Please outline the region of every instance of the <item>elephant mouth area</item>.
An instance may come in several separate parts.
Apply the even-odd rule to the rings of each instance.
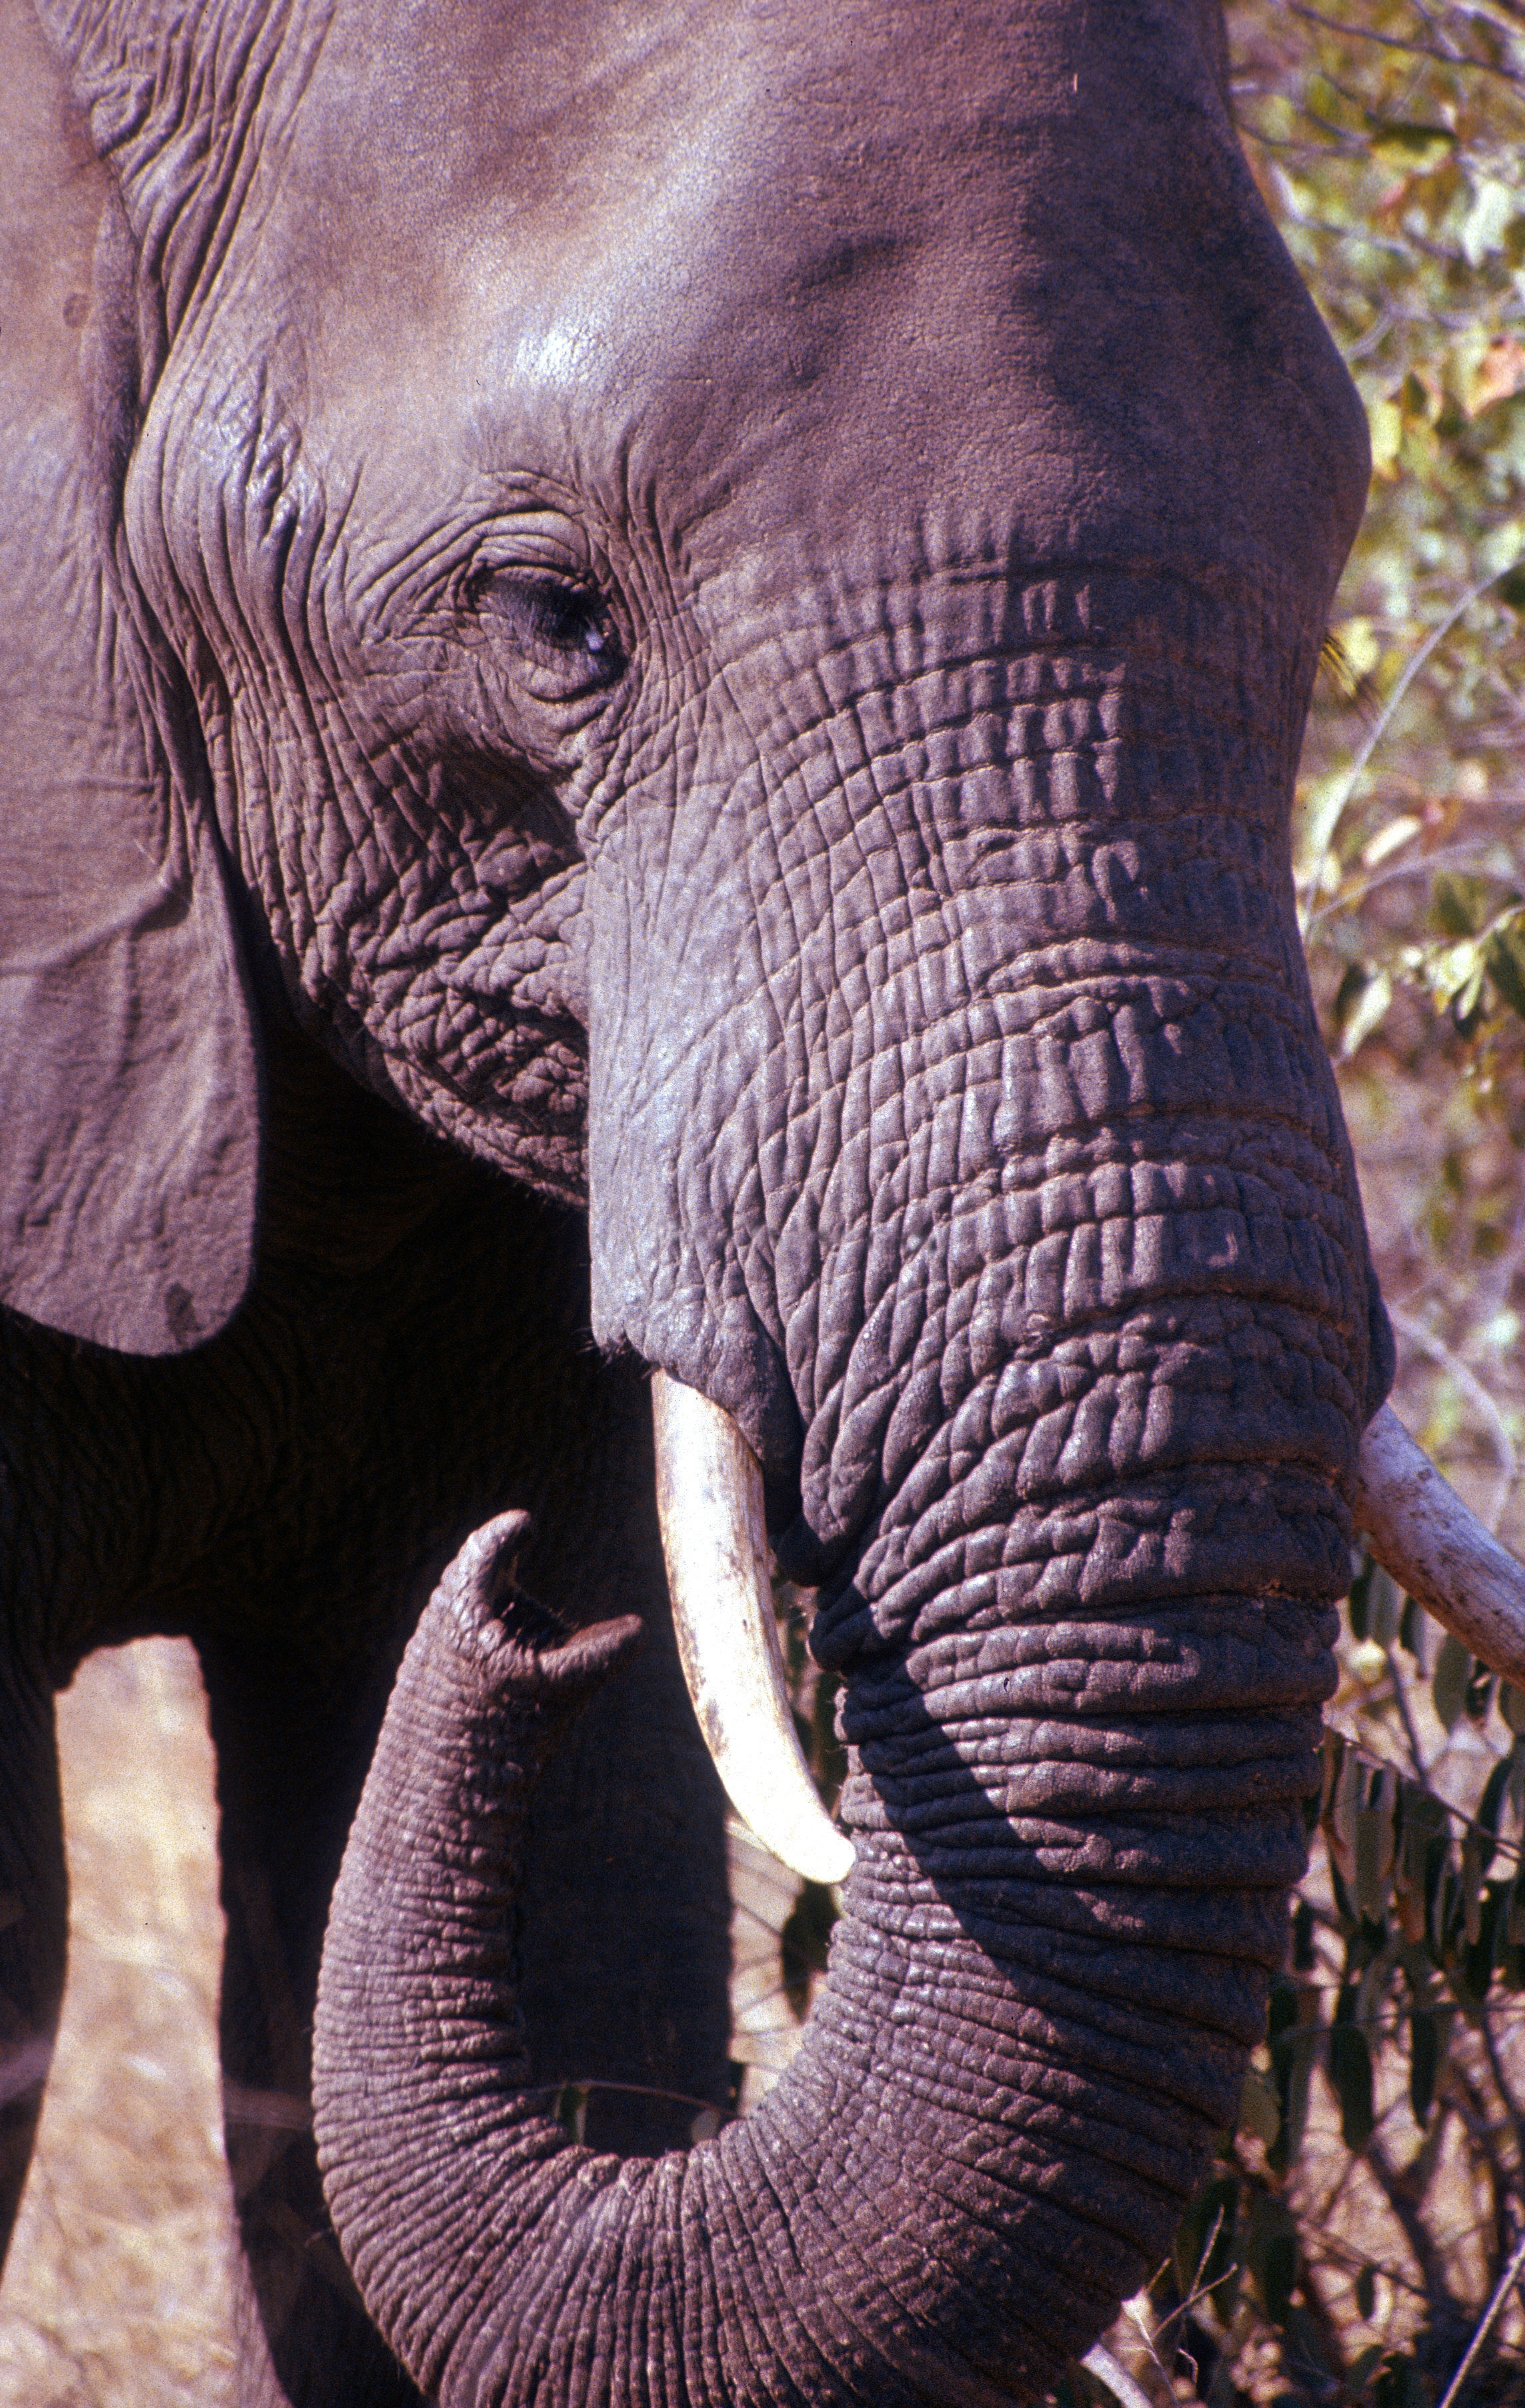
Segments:
[[[890,1384],[875,1416],[887,1425],[886,1441],[849,1466],[855,1510],[835,1522],[819,1511],[825,1480],[817,1464],[808,1498],[809,1448],[759,1456],[768,1541],[775,1572],[813,1598],[813,1650],[825,1666],[846,1671],[860,1649],[869,1659],[901,1651],[920,1628],[985,1627],[1080,1612],[1133,1612],[1200,1592],[1324,1602],[1342,1594],[1347,1576],[1349,1530],[1345,1491],[1361,1420],[1354,1395],[1288,1404],[1268,1381],[1244,1377],[1243,1355],[1190,1344],[1190,1376],[1162,1403],[1170,1370],[1156,1361],[1147,1374],[1160,1391],[1133,1420],[1155,1414],[1159,1432],[1121,1440],[1123,1380],[1096,1379],[1072,1413],[1060,1352],[1117,1351],[1141,1334],[1101,1316],[1094,1330],[1062,1334],[1044,1361],[999,1348],[999,1359],[908,1441],[904,1395]],[[1238,1310],[1235,1349],[1269,1340],[1290,1363],[1309,1338],[1306,1315]],[[738,1413],[731,1381],[684,1380],[748,1434],[770,1412]],[[1041,1412],[998,1420],[1014,1372],[1038,1395]],[[1048,1425],[1068,1416],[1060,1450]]]
[[[983,1882],[1047,1889],[1052,1852],[1085,1855],[1098,1819],[1177,1817],[1180,1828],[1136,1841],[1139,1876],[1171,1888],[1192,1857],[1196,1817],[1275,1826],[1274,1867],[1246,1887],[1284,1890],[1300,1870],[1301,1817],[1281,1828],[1312,1780],[1320,1707],[1332,1687],[1332,1604],[1348,1576],[1348,1524],[1330,1479],[1305,1468],[1216,1463],[1013,1512],[1005,1493],[979,1495],[974,1528],[951,1530],[885,1587],[858,1572],[832,1583],[816,1605],[812,1652],[844,1677],[839,1728],[851,1753],[841,1809],[852,1840],[904,1858],[981,1950],[998,1951],[1008,1911],[983,1899]],[[680,1653],[698,1720],[733,1804],[767,1846],[809,1880],[842,1881],[854,1848],[822,1818],[796,1736],[776,1628],[759,1466],[734,1422],[708,1398],[660,1372],[653,1382],[657,1503]],[[1227,1949],[1266,1970],[1276,1949],[1254,1915]]]

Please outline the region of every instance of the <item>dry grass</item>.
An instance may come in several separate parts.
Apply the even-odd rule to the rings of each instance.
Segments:
[[[64,2020],[38,2143],[0,2301],[0,2403],[9,2408],[217,2408],[232,2398],[227,2262],[227,2180],[221,2141],[214,2024],[221,1925],[216,1885],[211,1754],[194,1656],[185,1643],[161,1640],[95,1656],[58,1704],[71,1894],[70,1970]]]

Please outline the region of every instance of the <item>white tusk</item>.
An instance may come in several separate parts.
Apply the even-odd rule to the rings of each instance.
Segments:
[[[1463,1503],[1386,1405],[1374,1417],[1362,1438],[1349,1498],[1355,1522],[1366,1537],[1372,1553],[1405,1590],[1494,1671],[1525,1689],[1525,1570]]]
[[[790,1711],[771,1594],[760,1467],[730,1416],[700,1394],[657,1370],[653,1382],[657,1505],[680,1656],[696,1713],[724,1786],[739,1813],[770,1852],[804,1878],[829,1885],[844,1879],[854,1861],[853,1844],[827,1818],[807,1768]]]

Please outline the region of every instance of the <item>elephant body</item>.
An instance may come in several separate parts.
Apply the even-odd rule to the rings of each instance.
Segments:
[[[319,2122],[338,2231],[368,2307],[418,2379],[448,2400],[838,2402],[1032,2398],[1147,2271],[1232,2103],[1280,1951],[1351,1533],[1343,1490],[1392,1369],[1349,1154],[1296,934],[1290,790],[1317,650],[1367,477],[1360,405],[1258,201],[1229,121],[1221,21],[1208,0],[874,5],[324,0],[5,0],[12,220],[46,227],[48,273],[8,265],[0,666],[9,732],[0,872],[3,1677],[0,1969],[15,2197],[61,1979],[62,1878],[49,1697],[87,1648],[148,1627],[189,1632],[208,1671],[223,1810],[229,2141],[246,2252],[244,2393],[267,2401],[408,2399],[327,2232],[310,2143],[295,2133],[326,1906],[395,1668],[429,1590],[467,1534],[507,1508],[530,1514],[506,1604],[480,1550],[446,1580],[398,1687],[335,1929]],[[723,1407],[758,1460],[779,1564],[819,1594],[812,1644],[842,1674],[854,1872],[808,2044],[763,2115],[685,2155],[656,2156],[727,2095],[722,1808],[678,1683],[653,1502],[647,1366]],[[595,2085],[583,2150],[545,2112],[563,2080]],[[547,1701],[599,1665],[609,1678],[566,1727]],[[637,1615],[648,1638],[628,1665],[596,1629]]]

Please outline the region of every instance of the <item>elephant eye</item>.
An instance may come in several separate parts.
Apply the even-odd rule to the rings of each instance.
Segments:
[[[546,575],[515,570],[489,570],[473,580],[468,595],[479,615],[495,621],[516,649],[533,663],[555,673],[577,687],[611,682],[624,666],[619,645],[603,599],[596,591]]]

